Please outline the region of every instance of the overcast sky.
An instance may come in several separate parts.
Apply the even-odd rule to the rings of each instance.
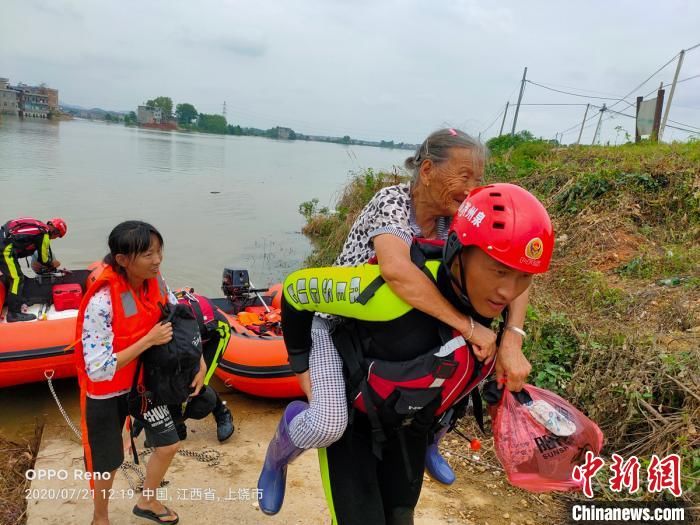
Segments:
[[[60,90],[60,102],[116,110],[131,110],[150,97],[169,95],[175,103],[190,102],[201,112],[220,113],[225,100],[229,123],[260,127],[288,126],[300,132],[417,142],[433,129],[448,124],[474,134],[484,131],[484,138],[497,134],[502,119],[497,118],[506,101],[516,102],[524,65],[528,67],[528,79],[560,89],[599,96],[624,96],[682,49],[700,43],[700,2],[665,1],[581,2],[454,0],[315,0],[293,1],[159,0],[3,0],[0,10],[0,76],[27,83],[44,82]],[[548,138],[581,122],[585,106],[522,106],[517,127]],[[700,128],[700,81],[700,77],[678,85],[670,119]],[[601,103],[605,100],[571,97],[527,84],[523,103]],[[625,141],[614,126],[633,131],[633,119],[620,116],[603,121],[603,140]],[[628,98],[649,93],[660,81],[671,82],[675,61]],[[700,74],[699,47],[686,56],[680,79]],[[582,139],[590,143],[596,125],[593,118]],[[613,108],[629,114],[634,108],[620,102]],[[669,130],[665,138],[685,138],[685,133]],[[564,142],[575,141],[578,129],[564,135]],[[512,111],[505,127],[510,129]]]

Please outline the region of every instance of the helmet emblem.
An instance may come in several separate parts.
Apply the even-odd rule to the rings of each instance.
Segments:
[[[543,242],[539,237],[535,237],[528,242],[525,249],[525,254],[528,258],[537,260],[542,256],[544,249]]]

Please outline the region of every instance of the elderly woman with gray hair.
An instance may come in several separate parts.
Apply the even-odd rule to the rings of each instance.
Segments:
[[[484,146],[461,130],[441,129],[431,134],[404,164],[413,175],[412,184],[400,184],[383,188],[372,198],[355,221],[335,265],[354,266],[365,263],[376,256],[381,275],[393,292],[408,304],[460,332],[471,343],[478,358],[490,362],[496,353],[496,334],[456,309],[440,292],[435,283],[411,261],[410,248],[415,237],[445,240],[451,220],[470,191],[482,183],[487,152]],[[268,450],[258,485],[262,492],[260,507],[267,514],[276,514],[283,503],[287,464],[306,449],[327,447],[342,436],[348,424],[348,411],[342,361],[330,335],[338,319],[317,314],[312,324],[310,349],[288,348],[292,368],[297,374],[310,404],[295,402],[288,406]],[[531,368],[521,350],[522,342],[519,330],[510,330],[503,333],[496,359],[497,376],[513,391],[520,390]],[[426,453],[426,468],[435,479],[450,485],[455,479],[453,471],[438,451],[437,444],[444,432],[440,432]],[[510,305],[509,326],[523,326],[528,298],[526,291]]]

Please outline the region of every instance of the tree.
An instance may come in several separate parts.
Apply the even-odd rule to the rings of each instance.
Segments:
[[[160,96],[158,97],[147,101],[146,105],[149,106],[161,108],[164,118],[170,118],[172,115],[173,105],[171,97]]]
[[[224,134],[228,133],[226,118],[221,115],[211,114],[199,114],[198,128],[202,131],[211,133]]]
[[[351,137],[347,135],[346,135],[342,138],[341,143],[344,144],[350,144],[351,140]]]
[[[191,124],[192,120],[197,118],[198,112],[192,104],[186,103],[181,103],[176,106],[176,115],[177,119],[180,124]]]
[[[127,114],[124,115],[124,121],[125,125],[135,125],[137,121],[137,117],[135,112],[133,111],[132,111]]]

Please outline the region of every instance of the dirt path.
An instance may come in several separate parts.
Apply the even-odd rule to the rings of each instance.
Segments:
[[[325,524],[330,522],[323,493],[316,454],[305,453],[290,466],[285,504],[281,512],[275,517],[264,516],[257,507],[254,491],[265,449],[283,408],[283,402],[256,399],[228,393],[225,397],[233,408],[237,433],[226,443],[220,446],[216,440],[213,418],[188,423],[189,435],[182,448],[198,452],[210,446],[221,452],[220,464],[208,466],[191,458],[177,456],[166,477],[170,482],[161,495],[170,500],[168,504],[180,514],[182,523],[230,523],[249,524],[268,523]],[[422,525],[455,524],[525,525],[555,522],[543,512],[542,503],[523,492],[510,488],[501,473],[493,473],[483,465],[470,463],[452,454],[450,460],[457,468],[459,480],[451,487],[445,487],[426,477],[415,522]],[[79,444],[65,426],[51,425],[46,427],[35,469],[67,470],[69,475],[67,480],[36,480],[32,481],[28,510],[28,525],[90,524],[92,505],[80,491],[88,486],[86,481],[73,479],[74,470],[82,471],[82,452]],[[131,510],[137,497],[130,498],[129,486],[121,471],[117,476],[111,509],[112,525],[148,523],[132,516]],[[448,440],[447,447],[460,450],[462,441]]]

